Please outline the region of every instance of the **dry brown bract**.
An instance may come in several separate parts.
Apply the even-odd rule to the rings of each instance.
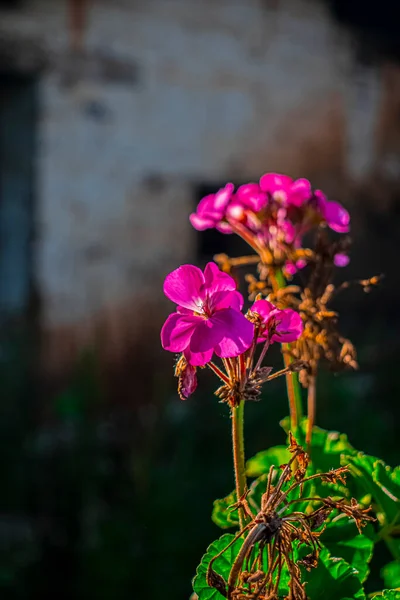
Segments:
[[[318,565],[320,547],[319,537],[323,531],[315,531],[323,525],[330,514],[335,510],[354,519],[359,530],[368,521],[375,520],[368,514],[371,509],[361,509],[354,498],[349,505],[344,499],[336,500],[330,497],[302,498],[303,483],[317,478],[328,482],[343,481],[348,468],[342,467],[326,473],[305,476],[308,463],[308,456],[290,433],[290,443],[289,450],[292,456],[288,464],[282,466],[282,473],[277,477],[278,470],[274,467],[270,469],[267,481],[266,490],[261,499],[261,510],[254,516],[247,498],[247,493],[233,508],[242,508],[250,521],[219,554],[213,557],[209,564],[207,575],[208,585],[216,589],[229,600],[278,600],[278,589],[283,569],[289,573],[288,593],[285,600],[308,600],[300,566],[309,571]],[[233,564],[227,582],[214,568],[214,563],[240,537],[244,537],[243,544]],[[321,505],[307,514],[292,509],[294,504],[307,501]],[[301,559],[294,559],[294,549],[304,544],[309,547],[309,553]],[[290,500],[289,495],[297,488],[301,492],[298,498]]]

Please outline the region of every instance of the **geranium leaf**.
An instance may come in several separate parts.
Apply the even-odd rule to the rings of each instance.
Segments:
[[[358,571],[341,558],[335,557],[330,554],[327,548],[322,548],[320,555],[318,567],[303,575],[306,582],[306,589],[307,595],[312,599],[321,598],[321,591],[325,600],[343,600],[347,599],[364,600],[365,595]]]
[[[286,447],[287,446],[276,446],[264,451],[260,452],[248,460],[246,466],[246,472],[248,477],[257,477],[263,474],[268,474],[269,470],[272,465],[276,466],[277,468],[281,465],[287,463],[290,459],[290,454]]]
[[[346,517],[328,523],[321,539],[324,545],[329,551],[332,556],[341,557],[348,563],[358,571],[361,583],[365,581],[369,573],[369,569],[368,564],[373,556],[374,540],[375,534],[371,525],[367,525],[363,531],[363,534],[359,534],[353,521],[351,521]]]
[[[386,589],[382,591],[372,594],[369,595],[369,598],[379,600],[400,600],[400,589]]]
[[[353,456],[346,457],[352,473],[358,480],[361,485],[371,494],[372,502],[377,505],[376,508],[377,512],[381,514],[383,522],[393,528],[400,522],[400,493],[399,468],[392,469],[381,460],[375,457],[360,452]]]
[[[233,527],[237,527],[239,524],[238,510],[231,510],[230,507],[235,504],[237,500],[236,492],[234,491],[228,495],[224,498],[215,500],[213,504],[212,519],[214,523],[218,526],[223,529],[227,529]]]
[[[227,547],[234,538],[234,534],[225,534],[210,545],[197,568],[196,575],[193,581],[193,590],[198,596],[199,600],[220,600],[224,597],[216,589],[209,586],[207,582],[207,569],[212,558]],[[227,581],[234,561],[243,543],[243,538],[238,538],[214,563],[214,569],[221,577]]]
[[[395,561],[391,562],[384,566],[381,571],[381,575],[384,581],[385,586],[389,588],[394,588],[400,586],[400,559]]]

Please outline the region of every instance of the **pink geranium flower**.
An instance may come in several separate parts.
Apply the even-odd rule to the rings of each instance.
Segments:
[[[281,310],[277,308],[271,303],[263,299],[255,302],[250,309],[252,313],[257,313],[261,319],[261,327],[259,333],[258,342],[270,341],[271,342],[288,343],[296,341],[301,335],[303,331],[303,324],[299,313],[291,309],[287,309]]]
[[[205,196],[198,204],[196,212],[190,215],[190,221],[194,228],[200,231],[215,227],[225,233],[229,233],[232,231],[227,223],[222,223],[226,213],[227,208],[232,198],[234,190],[234,185],[231,183],[227,183],[224,188],[222,188],[215,193]]]
[[[203,273],[198,267],[191,265],[184,265],[175,270],[166,277],[164,285],[164,294],[177,305],[177,311],[168,317],[161,331],[161,340],[163,348],[172,352],[183,352],[188,363],[195,366],[204,365],[210,361],[214,352],[221,357],[232,357],[240,355],[249,348],[253,341],[254,327],[240,312],[243,306],[243,297],[236,290],[235,281],[228,274],[221,272],[214,263],[208,263]]]
[[[340,203],[328,200],[321,190],[315,190],[315,197],[317,201],[318,208],[323,218],[331,229],[339,233],[347,233],[350,229],[350,216],[348,212]]]
[[[305,178],[294,180],[288,176],[274,173],[267,173],[262,176],[260,180],[260,189],[270,195],[270,197],[284,206],[289,206],[291,205],[299,207],[311,198],[312,194],[311,183]]]

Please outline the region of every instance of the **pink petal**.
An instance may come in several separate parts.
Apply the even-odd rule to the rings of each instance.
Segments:
[[[229,225],[229,223],[222,221],[218,223],[215,226],[217,230],[224,234],[229,234],[233,232],[231,225]]]
[[[289,244],[293,242],[296,236],[296,230],[293,224],[289,221],[286,220],[280,224],[279,227],[284,234],[285,238],[285,242]]]
[[[260,180],[260,187],[262,191],[268,192],[272,194],[277,191],[288,191],[293,182],[292,178],[288,177],[288,176],[275,173],[267,173],[262,176]]]
[[[198,322],[202,320],[201,317],[182,315],[178,313],[173,313],[168,317],[163,326],[161,332],[161,342],[164,349],[173,352],[182,352],[189,344]]]
[[[184,352],[184,356],[188,363],[194,366],[202,366],[206,364],[211,361],[213,353],[213,349],[205,352],[192,352],[188,347]]]
[[[285,270],[288,275],[291,276],[295,275],[298,269],[297,268],[294,263],[287,262],[285,266]]]
[[[249,183],[239,187],[236,193],[236,197],[245,207],[249,208],[255,212],[259,212],[267,203],[267,197],[266,193],[261,190],[259,185],[255,183]]]
[[[244,317],[242,313],[233,309],[226,309],[218,312],[210,318],[218,325],[220,330],[224,332],[224,336],[214,348],[217,355],[221,357],[233,357],[243,353],[250,347],[253,341],[254,331],[254,325]]]
[[[204,277],[202,272],[198,267],[191,265],[182,265],[167,276],[164,283],[164,294],[172,301],[178,305],[192,310],[197,311],[201,309],[202,303],[205,297],[202,287],[204,283]]]
[[[195,229],[199,231],[203,231],[207,229],[212,228],[215,226],[215,222],[213,219],[200,216],[196,213],[192,213],[189,217],[190,222]]]
[[[197,207],[196,213],[201,217],[210,218],[214,220],[218,220],[222,217],[224,209],[222,210],[218,208],[215,201],[216,197],[216,194],[209,194],[201,199]]]
[[[275,306],[267,300],[262,299],[257,301],[251,306],[250,311],[259,314],[263,322],[266,323],[272,311],[276,310]]]
[[[208,352],[214,348],[214,346],[218,344],[224,336],[225,332],[225,328],[215,316],[225,311],[221,311],[207,319],[202,319],[200,323],[197,326],[191,338],[189,347],[191,352],[200,353]],[[230,310],[229,308],[224,310]]]
[[[298,179],[292,184],[288,197],[288,203],[298,207],[302,206],[306,201],[310,199],[312,195],[312,191],[310,182],[306,179]]]
[[[322,213],[324,212],[325,206],[327,202],[328,201],[326,196],[322,191],[317,189],[314,193],[314,199],[316,202],[318,210]]]
[[[183,372],[180,376],[180,394],[182,399],[186,399],[193,394],[197,387],[197,381],[196,368],[190,364],[187,364]]]
[[[291,309],[286,309],[284,310],[278,310],[276,316],[277,321],[278,321],[274,335],[271,338],[271,342],[289,343],[297,340],[301,335],[303,331],[303,323],[300,314]]]
[[[341,233],[347,233],[350,228],[350,216],[347,210],[340,204],[336,202],[327,201],[325,205],[324,211],[323,215],[326,220],[329,227],[335,231]]]
[[[335,266],[340,267],[345,267],[349,264],[350,260],[349,256],[345,254],[341,253],[337,253],[334,257],[334,262]]]
[[[216,264],[210,261],[206,266],[204,272],[204,291],[209,297],[213,294],[217,292],[224,291],[231,291],[236,290],[236,283],[234,279],[228,274],[220,270]]]
[[[228,205],[233,193],[234,189],[234,185],[231,183],[227,183],[224,188],[222,188],[215,194],[214,203],[215,208],[220,212],[224,212]]]
[[[207,304],[211,312],[227,308],[232,308],[239,311],[243,308],[244,303],[243,296],[237,291],[221,291],[213,294],[208,300]]]

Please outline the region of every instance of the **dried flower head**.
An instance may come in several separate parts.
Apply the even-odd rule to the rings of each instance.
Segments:
[[[300,566],[309,571],[318,566],[321,544],[319,539],[324,530],[320,530],[334,511],[353,519],[359,529],[369,521],[375,520],[368,514],[370,509],[361,509],[354,498],[349,505],[343,498],[338,500],[331,497],[303,497],[304,484],[313,479],[332,482],[338,479],[343,481],[347,470],[346,466],[329,472],[306,476],[309,458],[302,448],[291,434],[289,449],[292,455],[288,464],[282,466],[280,476],[277,467],[270,467],[265,493],[261,496],[261,509],[254,515],[247,499],[248,493],[237,503],[236,508],[242,508],[250,521],[220,553],[213,557],[209,564],[207,575],[208,586],[216,588],[227,600],[277,600],[281,578],[284,572],[288,579],[288,600],[308,600]],[[241,536],[245,539],[233,564],[227,582],[214,568],[214,562]],[[295,510],[295,504],[308,503],[308,511]],[[309,547],[307,554],[298,551]]]
[[[331,244],[324,232],[320,232],[315,249],[314,258],[309,267],[309,275],[308,282],[303,289],[297,286],[290,286],[269,294],[268,298],[281,308],[290,307],[299,312],[304,324],[304,330],[302,336],[291,346],[290,353],[294,358],[303,360],[309,366],[300,373],[300,379],[303,386],[308,387],[310,382],[310,377],[315,377],[320,361],[325,360],[332,371],[337,371],[347,368],[358,369],[356,350],[352,342],[343,336],[338,329],[338,313],[330,308],[329,304],[338,293],[353,284],[360,285],[366,292],[379,282],[379,277],[375,277],[350,283],[346,282],[337,287],[331,282],[333,277],[335,265],[335,257],[342,255],[348,251],[349,239],[345,238]]]

